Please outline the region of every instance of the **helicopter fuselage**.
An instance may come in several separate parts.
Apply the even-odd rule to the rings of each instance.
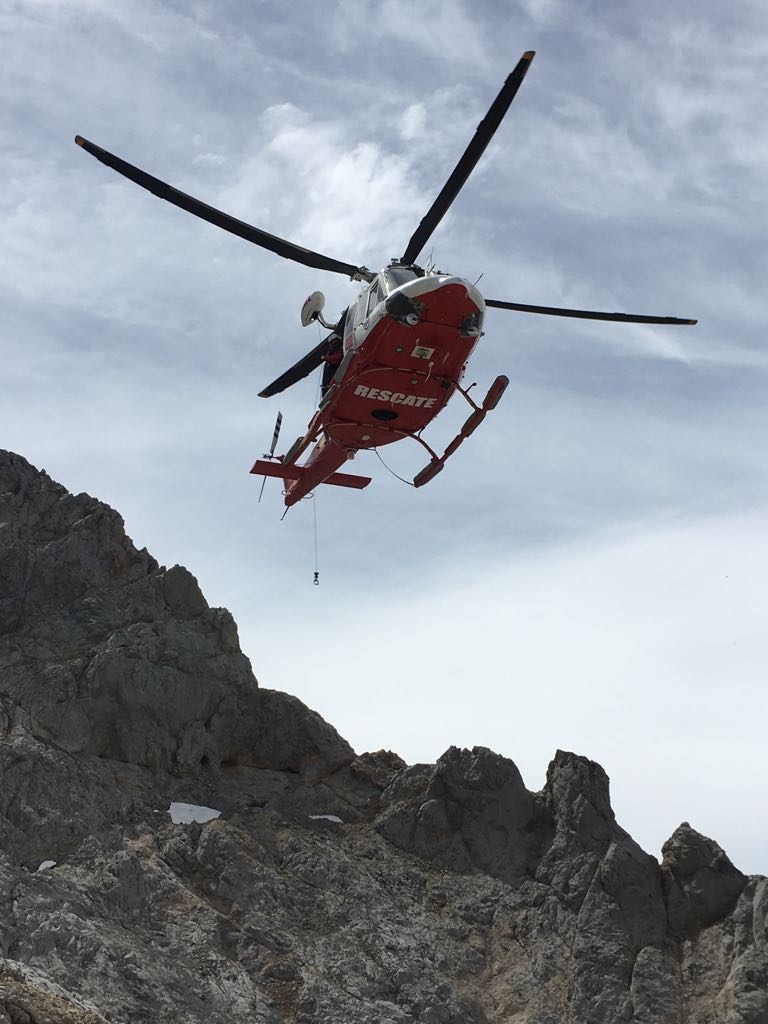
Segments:
[[[344,357],[317,414],[320,422],[332,440],[346,448],[361,449],[377,447],[423,430],[447,403],[464,375],[466,364],[480,337],[485,304],[481,293],[466,280],[443,274],[426,274],[386,290],[394,276],[385,270],[367,287],[346,314],[343,343]]]
[[[485,303],[479,290],[462,278],[435,272],[424,273],[393,266],[379,273],[348,309],[343,325],[342,358],[308,430],[283,459],[283,467],[294,466],[309,445],[316,443],[298,479],[286,479],[285,500],[289,507],[330,476],[360,450],[376,448],[409,437],[428,447],[418,435],[441,411],[459,387],[467,363],[481,335]]]

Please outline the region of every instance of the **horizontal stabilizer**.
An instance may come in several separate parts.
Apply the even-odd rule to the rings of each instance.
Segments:
[[[250,471],[253,474],[279,478],[285,480],[300,480],[305,468],[292,464],[286,465],[278,461],[257,460]],[[361,489],[365,487],[371,482],[371,478],[351,474],[335,472],[322,482],[326,484]]]

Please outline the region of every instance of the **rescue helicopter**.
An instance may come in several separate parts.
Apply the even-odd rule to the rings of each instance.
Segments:
[[[322,397],[305,433],[281,456],[275,454],[282,416],[278,415],[270,451],[254,463],[251,473],[283,480],[285,507],[291,507],[322,483],[355,488],[365,488],[372,478],[339,471],[361,450],[374,449],[408,438],[424,448],[430,459],[412,481],[416,488],[430,481],[498,403],[510,381],[504,375],[497,376],[479,403],[461,383],[469,360],[483,332],[485,311],[489,308],[585,319],[647,324],[692,325],[697,320],[542,306],[485,298],[470,281],[416,263],[421,252],[455,200],[499,126],[531,66],[535,51],[526,51],[508,77],[433,204],[414,231],[401,256],[377,272],[305,248],[232,217],[176,189],[78,135],[74,141],[101,162],[173,205],[282,257],[319,270],[340,274],[365,285],[359,296],[334,323],[323,318],[324,298],[321,292],[312,293],[301,308],[302,326],[318,322],[331,333],[259,393],[265,399],[279,394],[323,365]],[[421,434],[457,392],[471,407],[463,426],[440,455]],[[311,448],[303,465],[298,461]]]

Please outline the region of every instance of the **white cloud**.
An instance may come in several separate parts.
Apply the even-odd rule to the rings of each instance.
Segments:
[[[555,23],[560,19],[573,17],[573,7],[565,4],[560,0],[520,0],[520,6],[538,27],[542,27]]]
[[[193,163],[206,164],[210,166],[219,167],[226,164],[228,158],[222,154],[211,152],[207,152],[196,155],[193,159]]]
[[[427,121],[426,110],[423,102],[418,102],[409,105],[403,113],[400,119],[399,125],[399,129],[402,136],[407,142],[418,138],[423,134]]]
[[[406,61],[413,50],[424,52],[431,56],[462,65],[475,63],[484,59],[486,40],[485,21],[475,16],[473,7],[462,0],[423,0],[416,6],[406,0],[340,0],[336,7],[333,37],[344,50],[365,44],[373,32],[397,62]]]
[[[259,225],[307,246],[352,263],[368,261],[379,266],[403,246],[413,227],[407,212],[425,207],[426,201],[414,186],[408,160],[383,150],[376,142],[352,139],[348,126],[331,120],[317,120],[289,103],[269,108],[263,116],[261,137],[255,142],[255,155],[242,162],[235,180],[219,194],[220,203],[238,216],[256,219]]]

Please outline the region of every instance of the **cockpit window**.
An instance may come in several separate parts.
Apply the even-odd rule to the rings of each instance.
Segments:
[[[392,291],[408,282],[413,280],[418,276],[412,269],[400,267],[388,267],[385,272],[388,291]]]
[[[372,311],[379,303],[382,297],[382,291],[380,282],[376,281],[371,286],[369,291],[367,307],[367,313],[369,316]]]

